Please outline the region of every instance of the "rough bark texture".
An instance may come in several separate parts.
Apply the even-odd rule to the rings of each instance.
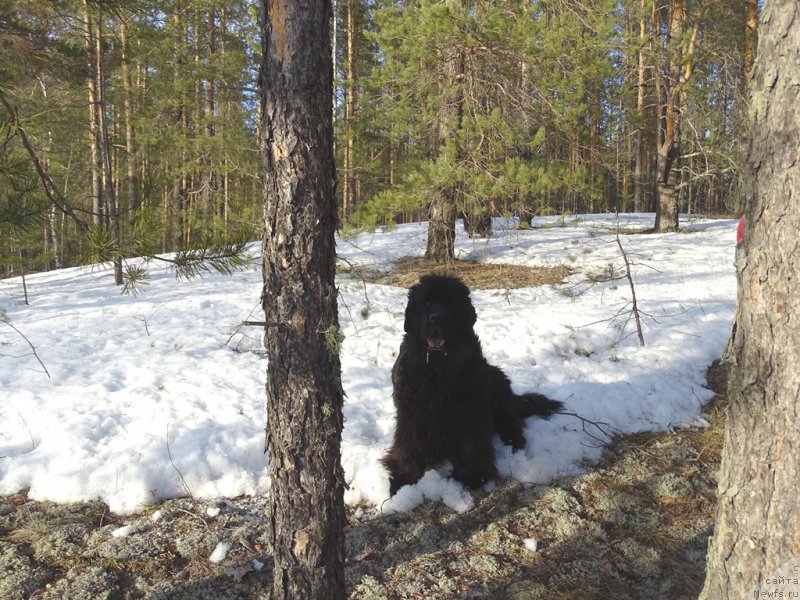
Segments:
[[[429,207],[429,221],[426,251],[425,258],[437,262],[446,262],[454,259],[455,221],[457,216],[455,190],[451,188],[444,188],[436,191]]]
[[[265,339],[268,357],[267,400],[269,472],[271,479],[271,524],[274,542],[273,599],[332,599],[345,597],[343,564],[344,548],[343,474],[340,463],[342,400],[338,347],[340,343],[334,275],[336,210],[332,123],[332,67],[329,43],[330,3],[326,1],[264,0],[262,7],[262,120],[261,136],[264,183],[264,308],[268,324]]]
[[[751,73],[755,60],[757,45],[757,27],[759,11],[759,0],[747,0],[747,10],[745,28],[745,45],[742,66],[745,77],[743,79],[746,84],[748,76]]]
[[[800,83],[800,5],[794,0],[778,0],[765,3],[760,26],[758,56],[751,85],[751,139],[748,156],[749,188],[745,204],[745,229],[742,255],[737,262],[739,281],[739,316],[734,339],[735,363],[729,383],[730,404],[718,493],[719,502],[714,535],[709,548],[706,582],[701,598],[710,599],[757,597],[764,590],[783,598],[800,591],[793,582],[800,578],[800,495],[796,492],[800,473],[800,422],[797,415],[800,404],[800,297],[797,284],[800,273],[800,203],[800,113],[797,95]]]
[[[677,142],[659,148],[657,155],[657,171],[658,175],[657,186],[657,196],[655,230],[660,233],[677,231],[679,227],[679,201],[677,185],[677,172],[673,166],[678,153]]]
[[[685,82],[683,75],[683,54],[680,46],[668,57],[666,69],[668,75],[665,79],[657,77],[656,93],[659,124],[659,135],[656,156],[657,170],[657,195],[655,228],[656,232],[670,232],[677,231],[679,224],[679,211],[677,181],[677,165],[680,154],[680,123],[679,102],[680,92]],[[668,4],[668,31],[665,46],[669,49],[674,40],[680,40],[683,33],[686,12],[684,0],[671,0]]]
[[[427,246],[425,257],[436,262],[445,262],[454,259],[455,222],[457,215],[457,208],[461,189],[458,184],[452,184],[437,189],[429,207],[429,222]],[[459,48],[451,48],[445,62],[442,85],[442,106],[439,114],[438,133],[440,153],[446,153],[448,143],[458,144],[456,138],[462,126],[463,112],[463,93],[461,86],[465,71],[463,50]],[[455,153],[455,162],[459,160],[460,152],[456,146]]]
[[[636,146],[636,152],[634,172],[634,209],[638,212],[645,212],[645,185],[646,157],[644,127],[646,110],[647,74],[647,66],[646,53],[653,50],[647,47],[647,37],[645,5],[645,0],[640,0],[639,41],[638,61],[637,102],[636,108],[637,126],[635,134]]]

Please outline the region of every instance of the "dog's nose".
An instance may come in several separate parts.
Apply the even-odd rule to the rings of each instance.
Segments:
[[[429,316],[429,322],[434,323],[438,323],[442,321],[443,319],[443,315],[439,312],[432,312]]]

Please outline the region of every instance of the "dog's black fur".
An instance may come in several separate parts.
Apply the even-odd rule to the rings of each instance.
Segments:
[[[514,395],[508,379],[501,369],[488,363],[482,352],[480,342],[472,327],[477,319],[467,286],[454,276],[426,275],[410,289],[405,315],[405,334],[392,372],[393,396],[397,414],[394,442],[382,462],[390,474],[390,494],[394,495],[402,486],[415,483],[426,470],[449,460],[453,465],[452,477],[473,489],[496,477],[495,454],[492,437],[496,433],[516,450],[523,448],[526,442],[523,432],[525,418],[534,415],[545,418],[562,408],[562,404],[537,393]]]

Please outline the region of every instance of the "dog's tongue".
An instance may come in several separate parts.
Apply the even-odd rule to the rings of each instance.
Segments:
[[[442,338],[428,338],[427,340],[428,348],[434,350],[441,350],[445,345],[445,340]]]

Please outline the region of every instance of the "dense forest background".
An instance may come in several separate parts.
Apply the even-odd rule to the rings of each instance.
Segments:
[[[676,227],[678,212],[739,214],[740,172],[744,153],[747,77],[755,56],[758,0],[528,0],[335,0],[333,29],[335,82],[333,114],[336,137],[339,211],[343,228],[428,218],[430,203],[443,192],[475,236],[489,234],[489,215],[516,215],[523,226],[532,215],[610,211],[654,211],[661,231]],[[0,7],[0,277],[103,260],[114,261],[118,283],[146,275],[124,267],[125,257],[175,252],[190,258],[233,256],[244,241],[258,239],[262,201],[259,154],[258,71],[260,48],[257,4],[249,2],[130,0],[6,0]]]

